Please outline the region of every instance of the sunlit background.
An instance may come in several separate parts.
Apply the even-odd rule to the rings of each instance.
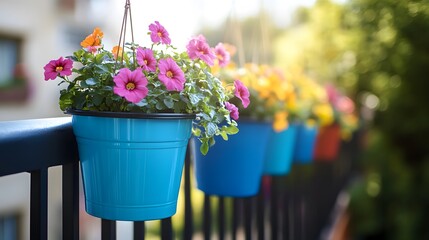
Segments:
[[[280,68],[286,72],[302,72],[322,84],[333,83],[356,102],[365,137],[362,141],[366,147],[359,165],[362,171],[356,183],[349,189],[351,200],[349,209],[352,221],[350,233],[356,239],[429,239],[428,221],[429,211],[429,164],[429,106],[428,88],[429,64],[429,1],[383,0],[302,0],[296,1],[274,0],[184,0],[178,1],[168,0],[148,1],[136,0],[131,2],[134,36],[137,42],[144,44],[150,41],[147,35],[149,24],[158,20],[169,32],[174,46],[184,48],[189,38],[202,32],[213,47],[218,41],[236,45],[238,53],[234,60],[241,65],[248,62],[269,64]],[[79,42],[92,32],[93,27],[99,27],[105,32],[104,45],[112,47],[118,42],[125,0],[0,0],[0,121],[64,116],[58,106],[59,88],[56,81],[44,81],[43,67],[49,60],[68,55],[80,47]],[[0,178],[0,220],[12,212],[24,213],[23,218],[28,220],[28,197],[29,180],[26,174]],[[50,196],[50,216],[58,217],[60,206],[58,194]],[[61,230],[55,221],[50,220],[50,236],[56,239]],[[50,193],[60,192],[60,184],[54,182],[50,186]],[[94,239],[90,228],[82,227],[88,239]],[[50,178],[59,178],[58,169],[51,169]],[[125,224],[118,230],[131,228]],[[24,239],[28,239],[28,233],[24,232]],[[24,229],[29,229],[27,220]]]

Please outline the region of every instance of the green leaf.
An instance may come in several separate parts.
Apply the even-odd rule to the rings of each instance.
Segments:
[[[164,99],[163,103],[164,101],[164,104],[168,107],[166,108],[172,109],[174,105],[173,99],[169,98],[165,98],[167,99]]]
[[[208,122],[206,130],[208,135],[211,136],[215,135],[216,133],[217,127],[218,129],[217,125],[211,122]]]
[[[209,149],[209,145],[207,141],[203,141],[200,147],[200,152],[204,155],[206,155],[207,154]]]
[[[195,137],[199,137],[201,134],[201,130],[198,128],[194,128],[193,127],[192,132]]]
[[[96,106],[100,105],[103,101],[104,97],[103,96],[98,94],[94,94],[92,97],[92,101],[95,106]]]
[[[109,70],[107,66],[105,65],[96,65],[96,69],[95,69],[97,73],[103,74],[104,73],[109,73]]]
[[[85,82],[87,81],[80,81],[80,87],[84,88],[88,88],[90,86]]]
[[[220,134],[222,136],[223,140],[227,141],[228,140],[228,136],[226,132],[225,131],[221,131]]]
[[[191,104],[196,105],[201,99],[199,95],[197,94],[189,94],[189,96]]]
[[[239,129],[235,126],[229,125],[231,126],[228,126],[225,130],[228,134],[232,135],[238,133],[239,131]]]
[[[157,102],[156,104],[156,108],[157,110],[161,110],[165,109],[165,106],[161,103],[163,102]]]
[[[146,99],[143,99],[139,102],[135,104],[140,107],[144,107],[144,106],[148,105],[148,103]]]
[[[97,84],[97,81],[93,78],[89,78],[85,80],[85,83],[89,86],[93,86]]]
[[[77,109],[82,109],[86,101],[86,93],[81,93],[77,95],[74,100],[74,105],[76,108]]]

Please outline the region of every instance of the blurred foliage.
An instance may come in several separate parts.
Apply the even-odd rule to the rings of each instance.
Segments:
[[[300,9],[295,18],[294,24],[276,40],[275,63],[287,67],[299,67],[321,82],[332,82],[356,97],[372,95],[377,100],[369,107],[376,111],[374,121],[370,124],[369,141],[361,162],[363,177],[351,189],[352,234],[354,239],[429,239],[429,186],[429,140],[429,109],[426,105],[429,101],[429,82],[427,78],[429,69],[429,1],[389,0],[349,0],[344,6],[327,0],[319,0],[313,7]]]
[[[249,17],[241,20],[232,15],[227,18],[221,25],[214,28],[205,28],[200,31],[207,39],[211,47],[220,42],[228,43],[234,45],[237,49],[237,53],[232,60],[242,66],[246,63],[251,62],[257,64],[272,64],[273,60],[274,50],[271,45],[271,42],[282,32],[280,28],[275,25],[268,12],[262,9],[258,15]]]
[[[267,25],[268,38],[274,41],[270,46],[268,62],[284,69],[302,70],[312,78],[322,83],[331,83],[342,88],[345,94],[355,99],[362,109],[374,111],[375,118],[364,126],[368,134],[365,151],[360,160],[361,179],[350,188],[351,198],[350,206],[352,225],[352,239],[429,239],[429,143],[427,139],[429,135],[429,78],[429,0],[350,0],[342,5],[329,0],[318,0],[314,6],[298,10],[290,27],[280,30],[271,25]],[[259,25],[247,20],[242,22],[242,36],[246,43],[252,40],[252,32],[260,31]],[[255,48],[244,48],[250,61]],[[214,43],[225,39],[213,38]],[[245,30],[246,21],[249,29]],[[267,50],[262,47],[256,49]]]
[[[358,74],[357,89],[374,92],[380,99],[380,106],[373,124],[377,132],[369,144],[369,148],[362,164],[366,172],[363,187],[355,186],[352,191],[352,201],[351,208],[354,232],[358,236],[375,239],[429,239],[429,190],[429,142],[427,138],[429,131],[429,108],[425,105],[429,102],[427,74],[429,67],[429,46],[426,41],[429,37],[429,1],[383,0],[352,0],[345,10],[354,21],[349,22],[350,26],[360,30],[362,34],[359,45],[355,70]],[[380,192],[375,195],[368,192],[368,187],[374,184],[373,176],[378,176]],[[370,214],[364,216],[363,211]]]

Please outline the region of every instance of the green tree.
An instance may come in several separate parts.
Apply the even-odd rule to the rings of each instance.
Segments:
[[[298,66],[320,82],[332,82],[358,97],[370,94],[378,99],[371,107],[376,107],[375,118],[369,133],[369,145],[362,158],[363,178],[351,191],[352,196],[351,207],[354,237],[361,239],[429,239],[429,186],[429,142],[426,138],[429,134],[429,95],[426,91],[429,87],[428,75],[429,71],[429,0],[351,0],[343,5],[327,0],[319,0],[313,7],[300,9],[297,13],[294,24],[289,28],[275,41],[275,64],[286,67]],[[368,99],[362,98],[363,102]]]
[[[316,4],[310,8],[300,8],[296,13],[294,19],[293,24],[276,39],[275,44],[275,64],[286,69],[299,67],[316,80],[322,83],[332,83],[345,89],[348,94],[353,94],[357,78],[354,72],[349,70],[354,67],[356,60],[356,54],[355,50],[358,42],[360,32],[347,26],[344,21],[346,14],[344,6],[327,0],[316,1]]]
[[[359,39],[356,64],[353,69],[358,79],[356,87],[360,91],[369,91],[376,94],[381,101],[376,114],[370,148],[365,156],[364,163],[365,170],[380,177],[380,192],[372,195],[367,192],[371,182],[368,174],[365,180],[366,191],[354,191],[352,201],[352,217],[355,233],[365,237],[372,236],[378,239],[429,239],[429,230],[426,226],[429,221],[429,192],[426,185],[429,184],[429,143],[426,139],[429,133],[429,109],[426,105],[429,101],[429,96],[426,91],[429,86],[427,79],[429,66],[429,46],[427,42],[429,35],[429,1],[387,0],[352,0],[347,6],[346,24],[360,31],[362,35]],[[366,201],[375,210],[365,218],[359,213],[366,210],[358,207],[362,201]],[[375,218],[381,220],[370,228],[362,228],[366,221],[371,221]]]

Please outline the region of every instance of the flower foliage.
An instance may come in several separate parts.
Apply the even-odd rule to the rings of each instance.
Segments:
[[[329,84],[325,86],[329,102],[332,107],[334,115],[334,121],[340,125],[342,133],[343,139],[350,139],[352,134],[358,127],[358,118],[355,111],[355,104],[352,99],[347,96],[339,91],[334,85]]]
[[[246,64],[242,67],[236,67],[233,63],[223,67],[219,64],[214,73],[217,76],[223,81],[226,86],[233,87],[236,98],[231,101],[240,111],[240,116],[265,121],[269,121],[273,122],[273,129],[276,131],[282,131],[288,127],[288,118],[292,117],[291,107],[294,103],[295,96],[294,87],[289,80],[284,77],[281,71],[270,66],[266,65],[261,65],[250,63]]]
[[[104,34],[98,27],[80,43],[82,48],[74,52],[72,56],[50,61],[45,67],[45,80],[53,80],[58,77],[63,80],[58,85],[66,84],[65,88],[60,91],[59,106],[64,111],[71,109],[95,111],[155,113],[182,113],[197,114],[194,122],[193,133],[202,143],[200,150],[203,154],[207,153],[210,145],[214,144],[214,136],[221,135],[226,141],[230,135],[238,132],[237,124],[234,119],[238,119],[238,109],[228,101],[240,98],[246,105],[249,100],[246,94],[247,89],[241,85],[239,89],[231,88],[225,88],[220,80],[212,74],[211,66],[215,61],[225,63],[229,58],[222,50],[211,48],[202,35],[192,38],[186,47],[187,51],[181,52],[171,45],[171,40],[167,31],[158,21],[149,25],[149,33],[152,43],[149,47],[139,45],[135,43],[128,43],[123,46],[114,46],[112,51],[106,50],[102,41]]]
[[[303,72],[302,69],[297,68],[297,69],[288,70],[287,74],[292,80],[295,87],[296,96],[295,103],[293,109],[297,120],[311,125],[326,126],[332,124],[334,120],[333,115],[333,111],[331,105],[329,104],[326,92],[323,86]]]

